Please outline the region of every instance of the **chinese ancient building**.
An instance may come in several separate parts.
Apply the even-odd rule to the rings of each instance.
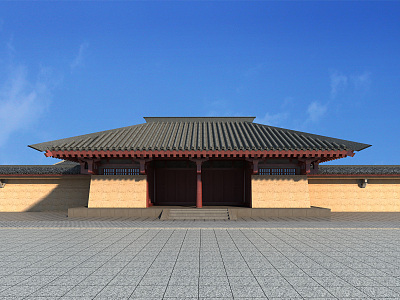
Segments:
[[[62,197],[69,208],[86,205],[88,209],[145,208],[176,206],[195,207],[199,208],[221,206],[251,208],[304,208],[316,206],[341,210],[345,203],[338,204],[338,199],[330,199],[332,191],[352,181],[352,195],[343,195],[345,201],[358,201],[358,194],[367,190],[364,185],[382,184],[382,180],[392,183],[389,210],[399,211],[400,171],[397,167],[383,166],[376,168],[365,166],[349,173],[349,168],[333,166],[318,166],[322,163],[354,155],[371,145],[254,123],[254,117],[145,117],[146,123],[31,145],[33,149],[44,152],[46,156],[62,159],[64,163],[53,167],[55,173],[58,168],[66,168],[67,174],[37,174],[25,170],[25,174],[13,174],[18,167],[6,166],[0,167],[0,177],[10,183],[17,178],[56,178],[68,180],[70,189],[75,185],[83,194],[71,196],[82,199],[77,202],[69,200],[67,184]],[[365,208],[364,211],[379,211],[378,206]],[[55,200],[53,205],[61,207],[62,200]],[[355,210],[362,211],[362,204],[357,202]]]

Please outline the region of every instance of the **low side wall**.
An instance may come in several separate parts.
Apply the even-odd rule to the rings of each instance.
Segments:
[[[70,208],[88,206],[92,208],[146,208],[146,176],[103,176],[66,175],[57,176],[8,177],[5,186],[0,189],[0,212],[45,211],[64,211]],[[400,176],[393,178],[368,178],[368,182],[365,188],[360,188],[360,178],[308,178],[304,176],[274,176],[252,175],[252,208],[308,208],[312,206],[328,208],[333,212],[400,212]],[[119,215],[119,211],[114,214]]]
[[[327,208],[314,207],[306,208],[243,208],[228,208],[229,214],[231,220],[236,220],[239,218],[330,218],[331,214],[331,210]]]
[[[103,175],[92,175],[91,177],[89,199],[88,208],[146,208],[146,175],[134,175],[130,176],[126,175],[117,176],[109,175],[111,176]]]
[[[400,177],[398,178],[370,178],[365,188],[360,188],[360,179],[348,178],[334,179],[336,178],[328,178],[324,179],[318,178],[309,178],[309,192],[311,205],[330,208],[332,212],[400,212]]]
[[[99,218],[103,217],[110,218],[158,218],[165,209],[161,208],[153,208],[155,207],[147,208],[92,208],[80,207],[78,208],[72,208],[68,209],[68,217],[71,218],[87,218],[85,217],[94,218],[92,217]]]
[[[309,196],[307,176],[299,175],[276,176],[264,175],[252,175],[251,182],[252,180],[252,208],[310,208],[310,200]]]
[[[87,176],[61,176],[57,177],[43,177],[21,178],[8,178],[5,186],[0,189],[0,211],[6,212],[41,211],[63,211],[69,209],[67,208],[86,206],[88,202],[90,178]]]

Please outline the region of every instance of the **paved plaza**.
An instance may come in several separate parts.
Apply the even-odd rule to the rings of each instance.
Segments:
[[[317,219],[268,219],[225,221],[163,221],[151,219],[89,219],[66,219],[66,213],[0,213],[0,299],[255,299],[400,299],[400,213],[332,213],[331,220]]]

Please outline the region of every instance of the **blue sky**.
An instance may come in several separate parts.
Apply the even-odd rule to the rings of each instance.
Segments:
[[[400,107],[400,2],[183,2],[0,2],[0,164],[51,164],[57,161],[27,147],[31,144],[142,123],[144,116],[257,116],[255,122],[365,143],[374,145],[352,157],[335,161],[330,164],[377,164],[400,165],[399,113]]]

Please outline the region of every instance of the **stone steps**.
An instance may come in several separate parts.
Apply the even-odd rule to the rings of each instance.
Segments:
[[[229,216],[228,209],[206,209],[198,208],[192,209],[169,209],[168,219],[173,220],[203,220],[229,220]]]

